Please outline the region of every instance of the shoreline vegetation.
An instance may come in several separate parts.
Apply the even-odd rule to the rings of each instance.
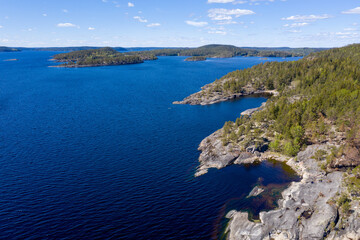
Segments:
[[[193,57],[189,57],[184,60],[185,61],[205,61],[208,59],[204,56],[191,56]]]
[[[107,66],[116,65],[135,64],[142,63],[149,60],[157,60],[157,56],[190,56],[184,61],[204,61],[208,58],[229,58],[238,56],[249,57],[299,57],[304,56],[312,52],[320,51],[320,49],[306,49],[308,48],[290,49],[286,48],[282,49],[264,49],[242,48],[229,45],[208,45],[197,48],[177,48],[157,49],[142,51],[133,51],[119,52],[115,49],[109,47],[93,49],[88,49],[58,54],[54,55],[54,59],[58,62],[62,62],[63,63],[52,67],[86,67]]]
[[[62,64],[53,66],[51,67],[65,67],[69,68],[80,67],[88,67],[107,66],[120,65],[135,64],[142,63],[147,60],[155,60],[158,58],[154,55],[149,53],[134,54],[128,55],[124,53],[119,52],[114,49],[107,47],[104,48],[87,50],[74,51],[67,53],[57,54],[53,56],[54,60],[58,62],[62,62]]]
[[[360,44],[355,44],[311,54],[297,61],[287,62],[267,62],[244,70],[232,72],[202,88],[200,92],[193,94],[176,104],[206,105],[228,100],[258,92],[273,91],[273,95],[262,107],[241,116],[234,122],[226,122],[223,127],[203,140],[199,146],[200,155],[199,160],[200,164],[195,175],[199,176],[206,173],[209,168],[222,168],[232,164],[244,164],[273,159],[284,162],[295,170],[303,179],[299,182],[294,183],[281,194],[283,198],[279,200],[279,208],[268,212],[260,212],[260,222],[249,221],[247,213],[233,211],[226,216],[230,219],[226,232],[228,239],[263,239],[267,237],[274,239],[360,239],[360,86],[358,65],[360,61]]]

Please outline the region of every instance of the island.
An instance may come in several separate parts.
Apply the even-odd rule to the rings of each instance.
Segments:
[[[156,56],[187,56],[213,58],[229,58],[238,56],[249,57],[300,57],[305,56],[311,53],[320,51],[325,49],[317,48],[242,48],[231,45],[211,44],[195,48],[170,48],[158,49],[146,51],[140,51],[137,53],[150,53]]]
[[[14,48],[6,47],[4,46],[0,46],[0,52],[18,52],[21,50]]]
[[[103,66],[118,65],[135,64],[142,63],[146,60],[155,60],[158,58],[150,53],[138,53],[129,55],[124,53],[121,53],[112,48],[108,47],[97,49],[83,50],[66,53],[57,54],[53,56],[53,60],[63,63],[52,67],[90,67]]]
[[[278,208],[268,212],[260,212],[259,221],[252,221],[247,212],[232,211],[227,215],[229,222],[226,231],[228,239],[360,239],[360,86],[358,66],[360,59],[360,43],[313,53],[297,61],[281,62],[265,62],[248,69],[234,71],[203,87],[201,91],[175,103],[179,104],[206,105],[256,93],[271,93],[272,95],[265,104],[258,109],[242,115],[234,121],[226,122],[223,127],[204,139],[199,146],[201,153],[199,159],[200,164],[194,176],[206,174],[209,168],[222,168],[232,164],[245,164],[271,159],[284,162],[295,170],[302,177],[301,181],[292,183],[282,194],[282,198],[278,202]],[[259,192],[255,189],[252,193]]]
[[[193,57],[189,57],[184,60],[186,61],[205,61],[207,58],[204,56],[191,56]]]
[[[99,49],[102,47],[86,46],[81,46],[77,47],[76,46],[72,47],[40,47],[34,48],[24,47],[18,48],[19,50],[24,51],[53,51],[66,52],[75,51],[86,50]],[[114,49],[121,52],[128,51],[126,48],[120,47],[116,47],[112,48]]]

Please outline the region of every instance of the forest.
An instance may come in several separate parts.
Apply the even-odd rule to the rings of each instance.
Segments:
[[[332,166],[334,158],[344,156],[351,160],[346,166],[354,167],[359,164],[360,134],[360,71],[359,67],[360,61],[360,43],[340,48],[336,48],[312,54],[298,61],[286,62],[267,62],[244,70],[231,72],[213,83],[211,87],[206,90],[210,92],[220,92],[224,94],[228,94],[241,92],[244,87],[251,85],[258,89],[278,90],[279,95],[271,97],[262,111],[258,111],[250,117],[246,116],[238,118],[235,122],[226,122],[223,129],[223,145],[230,143],[239,144],[244,149],[251,145],[260,146],[267,144],[272,151],[281,153],[289,156],[293,156],[310,144],[332,142],[341,143],[341,147],[327,157],[327,164],[321,167],[325,169]]]
[[[54,55],[53,58],[58,62],[64,62],[58,66],[69,67],[73,67],[96,66],[119,65],[131,64],[142,63],[146,60],[156,60],[157,57],[149,53],[134,54],[130,55],[125,53],[121,53],[110,47],[105,47],[105,48],[85,50],[75,51],[67,53],[63,53]]]
[[[14,48],[6,47],[4,46],[0,46],[0,52],[18,52],[21,50]]]
[[[304,56],[312,52],[317,52],[323,49],[303,48],[242,48],[230,45],[211,44],[196,48],[178,48],[158,49],[147,51],[141,51],[144,52],[149,52],[157,56],[201,56],[211,58],[227,58],[239,56],[250,57],[250,56],[263,57],[293,57]]]

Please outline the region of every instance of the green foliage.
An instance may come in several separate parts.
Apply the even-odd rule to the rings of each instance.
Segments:
[[[341,209],[343,214],[347,215],[348,213],[349,215],[349,211],[351,207],[350,201],[351,203],[351,199],[349,199],[348,195],[344,193],[342,193],[337,202],[338,205]]]
[[[153,60],[157,58],[155,56],[148,53],[140,54],[136,54],[126,55],[106,46],[105,48],[85,50],[76,51],[67,53],[58,54],[54,56],[54,59],[60,62],[66,62],[62,65],[71,67],[72,66],[94,66],[117,65],[141,63],[145,60]]]
[[[204,56],[191,56],[193,57],[189,57],[184,60],[186,61],[205,61],[206,59],[206,57]]]
[[[19,49],[6,47],[4,46],[0,46],[0,52],[16,52],[21,51]]]
[[[304,56],[309,54],[309,53],[318,51],[321,49],[294,49],[268,48],[264,49],[256,48],[241,48],[230,45],[224,45],[213,44],[195,48],[180,48],[160,49],[138,52],[139,53],[150,53],[156,56],[197,56],[213,58],[228,58],[238,56],[247,56],[270,57],[287,57]],[[270,86],[272,84],[269,82]]]

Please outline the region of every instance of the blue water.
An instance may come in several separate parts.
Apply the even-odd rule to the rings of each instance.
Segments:
[[[253,167],[233,166],[220,170],[213,170],[197,179],[193,177],[198,161],[198,145],[203,138],[223,126],[225,121],[236,119],[243,110],[259,106],[266,99],[259,97],[249,97],[235,101],[206,106],[172,105],[173,101],[180,100],[230,71],[246,68],[264,61],[259,58],[212,59],[204,62],[184,62],[185,57],[161,57],[156,61],[135,65],[73,69],[49,68],[53,63],[48,61],[55,52],[21,52],[17,53],[0,53],[0,239],[209,239],[215,236],[221,227],[218,219],[223,219],[224,207],[232,199],[243,199],[260,177],[264,179],[262,184],[287,183],[294,178],[278,164],[263,163]],[[11,58],[20,59],[13,62],[2,61]],[[233,207],[243,208],[241,204]]]

